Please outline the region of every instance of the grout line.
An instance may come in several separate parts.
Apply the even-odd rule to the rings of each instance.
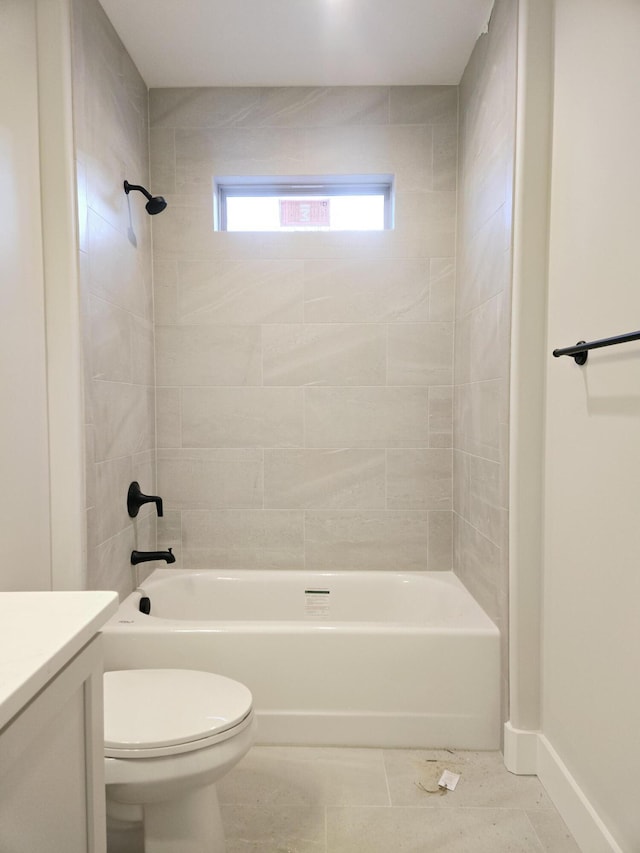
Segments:
[[[303,508],[302,513],[302,567],[305,572],[307,569],[307,532],[306,528],[307,516],[307,510]]]
[[[522,809],[523,814],[530,826],[535,840],[537,841],[540,846],[541,853],[547,848],[539,835],[533,822],[530,818],[528,813],[529,809]],[[549,811],[548,809],[544,811]]]
[[[384,749],[381,750],[382,755],[382,759],[386,785],[388,801],[388,806],[393,807],[389,782],[386,762],[385,758]]]
[[[328,807],[325,803],[324,810],[324,841],[325,853],[331,853],[328,849]]]
[[[504,813],[526,813],[530,811],[541,811],[545,813],[551,813],[553,809],[531,809],[514,806],[484,805],[452,805],[448,806],[440,805],[425,805],[402,804],[390,806],[371,804],[344,804],[332,807],[346,810],[349,809],[370,809],[386,810],[391,809],[397,811],[412,811],[416,812],[425,811],[436,811],[448,814],[463,811],[468,811],[481,812],[492,811]],[[535,832],[536,840],[540,837]],[[543,853],[537,850],[532,853]]]
[[[501,552],[504,548],[499,544],[495,542],[484,533],[476,527],[463,515],[457,510],[452,509],[454,510],[449,510],[462,521],[473,530],[483,539]]]

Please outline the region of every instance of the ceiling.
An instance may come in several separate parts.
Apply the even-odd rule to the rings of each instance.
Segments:
[[[150,88],[204,86],[442,85],[458,83],[476,40],[488,22],[493,0],[134,0],[99,0]]]

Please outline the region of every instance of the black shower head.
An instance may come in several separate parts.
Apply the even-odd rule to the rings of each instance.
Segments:
[[[147,212],[151,215],[154,215],[163,211],[167,206],[166,200],[161,196],[153,197],[143,186],[130,184],[125,179],[124,184],[124,188],[126,195],[132,190],[134,190],[142,192],[148,200],[146,207]]]
[[[167,203],[163,196],[157,196],[150,199],[145,206],[147,211],[150,215],[154,215],[160,213],[167,207]]]

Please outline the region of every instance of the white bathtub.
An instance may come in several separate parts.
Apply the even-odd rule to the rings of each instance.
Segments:
[[[106,669],[177,667],[214,671],[245,683],[253,692],[260,743],[397,747],[448,747],[462,749],[496,749],[499,744],[499,631],[452,573],[253,571],[197,571],[158,569],[124,601],[104,631]],[[141,613],[139,607],[143,595],[151,600],[151,615]]]

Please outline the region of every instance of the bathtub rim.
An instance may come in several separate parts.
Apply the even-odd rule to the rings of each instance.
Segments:
[[[451,571],[443,572],[396,572],[392,570],[358,571],[259,570],[253,569],[179,569],[157,568],[120,603],[118,610],[103,628],[103,632],[154,633],[194,631],[216,633],[232,632],[249,634],[266,633],[281,633],[293,635],[304,633],[341,632],[347,634],[379,632],[395,635],[407,633],[476,636],[500,636],[499,628],[472,595],[457,575]],[[174,581],[181,575],[198,576],[212,574],[228,578],[233,575],[248,575],[265,581],[274,580],[273,575],[300,581],[311,578],[333,579],[338,578],[365,581],[372,577],[379,579],[384,576],[399,581],[407,578],[411,581],[427,583],[435,581],[450,587],[465,598],[465,604],[470,610],[462,615],[473,619],[470,623],[431,624],[427,621],[339,620],[315,618],[283,620],[279,619],[250,620],[234,619],[229,620],[170,618],[139,612],[139,601],[144,596],[152,597],[154,584],[167,580]]]

